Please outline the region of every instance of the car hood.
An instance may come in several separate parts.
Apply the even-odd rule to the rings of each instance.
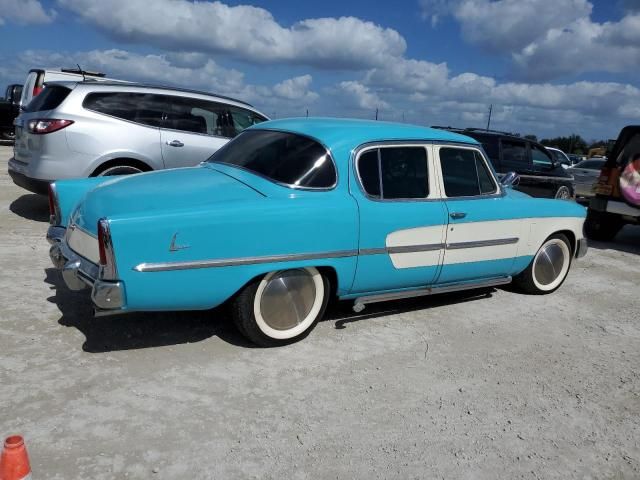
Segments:
[[[163,212],[187,210],[203,206],[228,203],[259,198],[265,196],[255,189],[224,173],[210,168],[196,167],[152,172],[140,174],[116,177],[107,180],[88,192],[72,214],[71,223],[75,224],[90,233],[96,234],[98,220],[104,217],[108,218],[155,215]]]

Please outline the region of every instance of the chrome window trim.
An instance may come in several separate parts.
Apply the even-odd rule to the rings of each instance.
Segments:
[[[339,171],[330,149],[320,140],[312,136],[300,133],[284,130],[272,128],[254,128],[250,127],[241,131],[234,139],[239,137],[243,133],[249,131],[270,131],[295,135],[312,140],[322,146],[332,163],[335,174],[335,181],[330,187],[306,187],[289,184],[275,180],[267,176],[253,170],[237,165],[219,161],[211,161],[208,159],[202,163],[213,165],[216,164],[225,165],[242,170],[257,176],[277,185],[294,190],[311,191],[330,191],[335,189],[339,183]]]
[[[441,198],[437,197],[437,192],[433,192],[430,183],[432,176],[429,166],[430,157],[429,150],[433,143],[427,140],[408,140],[406,141],[379,141],[362,144],[353,150],[351,157],[351,164],[356,177],[358,186],[362,194],[370,201],[391,203],[395,202],[399,203],[408,202],[429,202],[441,200]],[[423,198],[399,198],[385,199],[383,196],[381,169],[381,161],[380,148],[401,148],[403,147],[421,147],[425,150],[427,166],[428,196]],[[364,187],[359,170],[358,165],[361,155],[373,149],[378,149],[378,166],[380,174],[379,179],[381,196],[377,197],[369,194]]]
[[[506,192],[500,183],[496,173],[491,167],[487,157],[482,149],[475,145],[469,144],[452,144],[442,143],[437,145],[436,154],[439,169],[442,192],[441,191],[442,198],[440,199],[447,201],[453,201],[468,200],[488,198],[500,198],[505,196]],[[442,168],[440,160],[440,154],[439,150],[442,148],[450,148],[450,147],[466,149],[479,153],[485,164],[485,166],[490,173],[492,179],[497,188],[496,192],[485,194],[467,196],[447,197],[444,182],[444,178],[442,175]]]

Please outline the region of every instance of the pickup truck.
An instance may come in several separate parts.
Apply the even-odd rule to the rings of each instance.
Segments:
[[[0,140],[7,141],[15,141],[15,132],[13,123],[20,111],[20,100],[22,92],[22,85],[16,84],[12,84],[7,87],[4,99],[0,100]]]

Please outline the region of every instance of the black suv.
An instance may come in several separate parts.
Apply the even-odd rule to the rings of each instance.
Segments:
[[[498,174],[502,175],[512,171],[516,172],[520,177],[520,182],[516,189],[535,197],[541,197],[563,199],[569,199],[574,197],[573,177],[565,171],[561,164],[556,162],[543,145],[528,139],[504,132],[489,130],[468,128],[464,129],[434,126],[433,128],[445,129],[471,137],[479,141],[483,147]]]

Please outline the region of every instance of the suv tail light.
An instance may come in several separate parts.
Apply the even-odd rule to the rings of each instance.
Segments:
[[[50,221],[50,225],[61,225],[61,215],[60,211],[59,204],[54,183],[49,185],[48,194],[49,203]]]
[[[43,89],[43,87],[41,86],[34,86],[33,89],[33,95],[31,96],[35,97],[41,93]]]
[[[56,119],[35,119],[28,122],[28,131],[33,134],[46,134],[54,132],[64,128],[74,123],[74,122],[70,120]]]
[[[107,219],[103,218],[98,221],[97,230],[98,238],[100,270],[99,277],[106,280],[113,280],[117,279],[117,271],[109,223]]]
[[[598,178],[596,182],[593,187],[594,193],[607,196],[613,194],[613,184],[615,180],[615,173],[612,168],[608,167],[602,167]]]

